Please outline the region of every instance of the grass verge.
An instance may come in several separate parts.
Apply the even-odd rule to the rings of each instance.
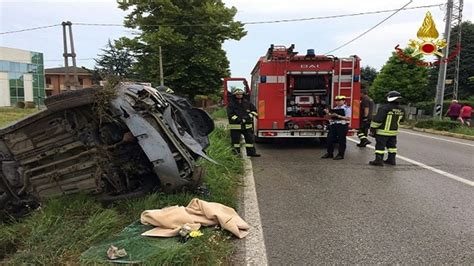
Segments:
[[[7,125],[12,122],[20,119],[28,115],[38,112],[38,109],[32,108],[34,109],[24,109],[8,107],[3,107],[1,108],[0,109],[0,128]]]
[[[211,117],[214,119],[219,119],[223,118],[227,119],[227,115],[226,108],[222,107],[221,107],[215,111],[211,114]]]
[[[143,210],[161,208],[172,205],[186,205],[196,195],[190,194],[180,194],[168,195],[160,193],[155,193],[142,198],[117,202],[113,206],[106,208],[86,195],[77,195],[54,198],[45,202],[40,209],[34,212],[28,217],[10,224],[0,224],[0,264],[40,264],[47,265],[84,263],[89,264],[96,264],[92,261],[79,261],[79,256],[93,244],[117,234],[126,226],[137,220]],[[178,242],[177,238],[159,239],[154,240],[170,243],[165,248],[157,249],[156,254],[150,254],[144,264],[192,264],[205,265],[226,264],[233,249],[230,233],[212,229],[203,229],[204,236],[189,241],[184,244]],[[207,169],[203,180],[212,194],[203,200],[218,202],[236,208],[239,181],[238,176],[243,173],[243,163],[241,159],[232,154],[230,143],[229,132],[218,126],[210,136],[211,145],[207,153],[220,164],[216,165],[201,159],[200,163]]]
[[[443,120],[431,119],[429,120],[410,120],[403,122],[404,125],[410,128],[414,128],[414,127],[418,128],[431,129],[435,130],[448,132],[465,135],[474,136],[474,128],[461,125],[460,121]]]

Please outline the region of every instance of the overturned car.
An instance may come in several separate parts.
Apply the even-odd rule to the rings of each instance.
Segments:
[[[197,164],[198,156],[213,161],[205,154],[204,149],[209,146],[208,134],[214,130],[214,123],[205,111],[192,107],[186,99],[172,94],[162,93],[151,87],[132,83],[120,83],[113,89],[90,89],[74,90],[48,98],[45,102],[47,109],[0,130],[0,210],[13,211],[52,196],[83,192],[92,194],[99,199],[106,202],[145,194],[153,190],[168,192],[191,190],[199,185],[203,171]]]

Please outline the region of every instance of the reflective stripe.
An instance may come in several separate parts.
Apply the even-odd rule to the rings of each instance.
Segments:
[[[251,124],[245,124],[245,129],[251,129],[253,125]]]
[[[383,150],[375,150],[375,153],[378,154],[383,154],[386,152]]]
[[[404,116],[399,116],[399,118],[397,122],[397,126],[399,126],[397,128],[401,127],[400,126],[400,122],[403,117]]]
[[[258,116],[258,113],[254,111],[253,110],[250,114],[254,116]]]
[[[386,119],[385,121],[385,125],[384,130],[386,131],[390,131],[390,129],[392,118],[392,114],[388,114]]]
[[[240,147],[240,144],[234,144],[232,145],[236,148]]]
[[[391,153],[397,153],[397,148],[388,148],[388,152]]]
[[[254,147],[254,145],[252,144],[246,144],[243,146],[248,147]]]
[[[364,136],[359,136],[360,139],[367,139],[367,137],[363,135]]]
[[[370,125],[370,127],[375,128],[377,128],[382,124],[377,122],[372,121]]]
[[[233,120],[235,120],[239,117],[237,115],[233,115],[231,118]]]
[[[229,124],[228,128],[232,130],[239,130],[241,129],[241,125],[239,124]]]
[[[376,134],[384,136],[396,136],[398,133],[398,131],[394,130],[390,130],[388,131],[380,129],[377,129]]]

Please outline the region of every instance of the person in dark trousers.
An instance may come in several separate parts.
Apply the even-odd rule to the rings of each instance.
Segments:
[[[239,88],[235,88],[232,92],[232,96],[228,105],[227,110],[228,117],[229,121],[229,128],[231,132],[231,140],[235,153],[238,154],[240,153],[240,138],[242,134],[245,139],[245,145],[248,156],[255,157],[260,157],[260,154],[257,154],[254,144],[253,125],[253,118],[257,116],[256,107],[246,99],[244,97],[244,90]]]
[[[363,90],[361,91],[360,114],[360,127],[358,131],[357,135],[360,140],[360,143],[356,145],[359,147],[367,147],[365,146],[371,143],[368,139],[368,132],[370,127],[370,123],[371,123],[374,104],[373,100],[368,96],[368,94],[367,90]]]
[[[344,157],[346,146],[346,136],[348,132],[348,125],[351,118],[351,109],[345,103],[345,96],[336,96],[335,98],[336,106],[333,110],[325,109],[326,114],[330,117],[329,124],[329,129],[327,139],[327,153],[320,158],[324,159],[328,158],[332,158],[335,160],[339,160],[344,159]],[[338,153],[334,158],[333,154],[334,148],[334,144],[337,140],[338,144]]]
[[[383,166],[384,164],[396,165],[396,161],[397,147],[396,148],[398,130],[400,121],[404,118],[405,112],[400,106],[400,100],[402,97],[400,93],[396,91],[390,91],[387,95],[387,101],[388,103],[380,107],[372,121],[370,127],[371,135],[375,136],[376,143],[375,148],[375,160],[369,162],[370,165],[379,166]],[[388,151],[388,156],[387,160],[383,160],[385,149],[386,147]]]

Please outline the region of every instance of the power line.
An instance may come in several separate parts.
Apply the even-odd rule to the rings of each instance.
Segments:
[[[336,48],[332,50],[325,53],[326,54],[328,54],[340,49],[344,47],[358,39],[374,29],[393,16],[403,9],[411,3],[414,1],[412,0],[410,0],[410,1],[390,15],[378,23],[361,34],[351,40]]]
[[[54,25],[42,26],[38,27],[30,28],[19,30],[5,32],[1,32],[0,35],[14,33],[29,31],[37,30],[42,29],[54,27],[59,26],[61,26],[61,24],[52,24]]]
[[[256,24],[260,24],[281,23],[290,22],[307,21],[314,20],[329,19],[336,18],[351,17],[365,15],[371,15],[375,14],[386,13],[395,11],[399,11],[402,9],[390,9],[388,10],[371,11],[365,12],[339,15],[324,16],[307,18],[291,19],[276,20],[270,21],[263,21],[247,22],[243,22],[243,24],[247,25]],[[408,8],[401,8],[404,10],[408,10],[426,8],[435,7],[444,5],[444,3],[442,4],[435,4],[431,5],[419,6]]]
[[[398,12],[403,9],[404,10],[409,10],[426,8],[437,7],[437,6],[441,7],[444,3],[428,5],[407,8],[372,11],[356,13],[336,15],[302,18],[284,19],[278,20],[260,21],[256,21],[242,22],[242,24],[247,25],[268,24],[283,23],[296,22],[316,20],[329,19],[369,15],[392,12],[394,11]],[[167,27],[210,27],[215,26],[207,23],[206,23],[201,24],[171,24],[151,25],[147,25],[147,27],[158,27],[162,26]],[[112,23],[92,23],[76,22],[72,25],[85,26],[91,26],[114,27],[126,27],[122,24]],[[52,25],[39,27],[13,31],[5,32],[1,32],[0,35],[41,29],[58,26],[61,26],[61,24]]]

